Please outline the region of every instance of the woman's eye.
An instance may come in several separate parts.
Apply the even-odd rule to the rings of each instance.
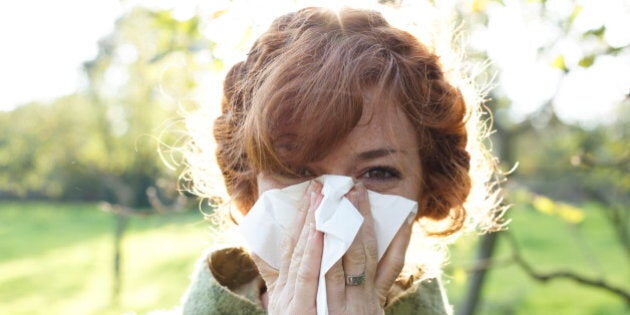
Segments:
[[[387,180],[400,178],[401,176],[399,171],[395,169],[388,167],[375,167],[366,171],[362,176],[363,178],[375,180]]]

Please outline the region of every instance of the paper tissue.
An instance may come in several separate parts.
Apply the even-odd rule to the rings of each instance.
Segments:
[[[352,178],[338,175],[324,175],[315,179],[323,184],[322,191],[323,198],[315,214],[315,228],[324,234],[324,243],[316,303],[318,314],[328,314],[327,305],[325,274],[346,252],[356,236],[363,221],[361,214],[344,195],[350,191],[354,184]],[[264,192],[240,224],[239,228],[250,250],[274,268],[279,269],[284,248],[281,247],[282,241],[288,231],[298,210],[299,204],[309,184],[309,181],[280,189],[274,189]],[[396,233],[405,221],[414,219],[417,209],[417,202],[396,195],[384,195],[368,190],[368,198],[374,221],[375,234],[377,239],[378,260],[380,260]]]

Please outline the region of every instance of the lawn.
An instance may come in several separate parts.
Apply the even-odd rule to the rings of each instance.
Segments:
[[[97,210],[97,205],[88,204],[7,203],[1,203],[0,208],[0,264],[0,308],[2,314],[120,314],[130,312],[144,313],[150,310],[175,307],[187,284],[194,262],[209,242],[208,225],[197,212],[140,218],[131,218],[128,223],[128,230],[123,245],[123,278],[121,299],[117,305],[111,304],[114,215]]]
[[[115,305],[111,304],[112,270],[112,235],[115,220],[111,214],[100,212],[94,204],[0,203],[0,270],[0,308],[2,314],[102,314],[145,313],[150,310],[171,308],[176,305],[188,282],[188,277],[198,256],[211,242],[208,225],[197,212],[130,219],[123,247],[123,287],[120,301]],[[629,289],[630,271],[628,262],[596,206],[588,204],[585,208],[586,218],[578,227],[526,207],[515,207],[510,215],[513,219],[510,230],[521,244],[524,256],[537,269],[544,272],[559,269],[573,270],[591,277],[601,277],[614,284]],[[543,284],[532,280],[515,265],[507,263],[492,270],[485,287],[479,314],[628,314],[628,309],[621,300],[601,290],[580,286],[568,280],[558,280]],[[452,264],[445,270],[445,279],[451,300],[456,306],[465,292],[466,274],[463,270],[471,265],[477,237],[466,237],[453,247]],[[499,239],[498,259],[506,261],[510,252],[505,240]]]
[[[547,215],[526,206],[516,206],[508,214],[512,221],[507,229],[516,238],[521,250],[521,254],[536,271],[546,273],[561,270],[571,271],[592,279],[602,279],[615,286],[630,290],[630,263],[602,214],[603,209],[593,204],[585,204],[581,208],[585,215],[585,220],[576,225],[567,222],[557,217]],[[498,250],[495,258],[498,262],[498,266],[490,271],[483,292],[483,299],[478,310],[478,314],[551,314],[555,315],[604,314],[630,314],[629,306],[620,298],[600,289],[580,285],[570,280],[562,279],[554,280],[544,283],[534,280],[521,269],[510,261],[512,251],[506,238],[501,236],[498,240]],[[446,269],[447,288],[452,302],[457,306],[461,300],[466,288],[467,274],[461,271],[473,265],[473,258],[475,254],[478,237],[467,237],[459,240],[452,249],[451,263]]]

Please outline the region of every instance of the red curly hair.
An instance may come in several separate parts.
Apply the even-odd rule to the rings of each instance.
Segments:
[[[277,18],[271,26],[253,45],[246,60],[233,66],[225,79],[221,116],[215,121],[214,134],[218,146],[216,154],[228,191],[240,212],[247,213],[257,199],[256,175],[261,172],[287,169],[289,165],[301,165],[324,158],[356,126],[362,114],[366,92],[377,90],[380,97],[386,97],[399,106],[414,126],[419,144],[422,174],[420,209],[418,216],[437,220],[450,219],[447,229],[432,232],[438,235],[449,235],[461,229],[467,216],[463,205],[471,189],[470,156],[467,150],[466,105],[460,92],[447,82],[438,58],[409,33],[390,26],[380,13],[366,10],[347,9],[337,12],[320,8],[306,8]],[[281,127],[291,125],[299,139],[290,161],[279,157],[275,143]]]

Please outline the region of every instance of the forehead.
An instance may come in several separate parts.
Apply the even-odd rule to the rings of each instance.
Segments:
[[[361,116],[354,128],[335,144],[335,150],[339,147],[350,149],[354,151],[376,149],[385,147],[398,150],[410,150],[418,147],[418,141],[415,129],[400,107],[392,101],[374,100],[367,95],[363,104]],[[302,121],[299,123],[283,124],[277,127],[278,136],[274,138],[274,144],[278,150],[286,154],[286,150],[295,153],[296,142],[309,141],[316,134],[306,134],[295,131],[300,129],[300,125],[308,125],[310,121]],[[322,128],[336,128],[330,125],[319,127],[323,129],[311,129],[311,132],[329,132]],[[320,149],[331,149],[329,147]]]
[[[363,113],[358,123],[355,127],[339,144],[329,155],[341,154],[342,155],[354,155],[367,151],[383,149],[390,149],[398,151],[415,151],[418,147],[418,141],[415,129],[400,107],[393,104],[384,104],[377,101],[373,102],[369,101],[364,104]]]

